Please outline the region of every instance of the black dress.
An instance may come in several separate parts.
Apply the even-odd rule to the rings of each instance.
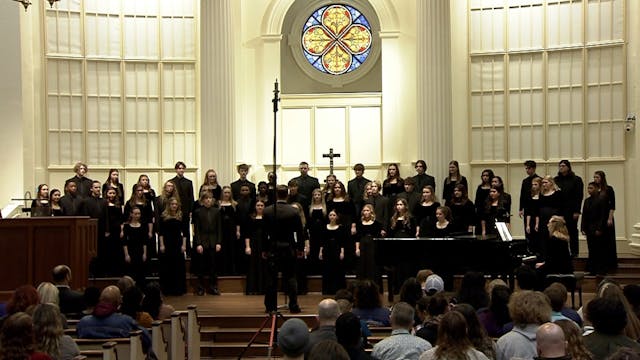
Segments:
[[[343,263],[346,273],[353,274],[356,268],[355,263],[356,262],[355,255],[355,242],[351,233],[351,227],[356,221],[355,205],[350,201],[335,201],[331,200],[326,203],[328,214],[331,210],[335,210],[339,217],[339,221],[344,227],[346,231],[346,237],[343,245],[345,249],[345,255]]]
[[[186,279],[185,258],[182,250],[182,246],[184,230],[184,225],[182,221],[172,217],[160,220],[159,229],[159,235],[163,237],[163,241],[165,248],[165,252],[160,257],[161,266],[160,273],[160,283],[164,294],[169,295],[182,295],[186,293]]]
[[[474,203],[476,208],[476,219],[475,234],[479,236],[482,232],[481,221],[483,219],[485,208],[486,200],[488,199],[490,188],[485,188],[487,189],[482,188],[482,185],[478,185],[475,195],[475,199]]]
[[[618,265],[617,256],[616,237],[615,228],[615,219],[611,226],[607,226],[604,236],[604,253],[605,251],[604,259],[607,270],[612,270],[617,269]],[[616,206],[615,193],[613,188],[608,185],[605,194],[607,202],[607,211],[615,210]],[[608,212],[607,215],[608,218]]]
[[[466,177],[462,176],[456,181],[449,181],[448,177],[445,179],[443,189],[443,195],[442,200],[444,204],[448,206],[451,201],[453,197],[453,193],[456,185],[461,184],[465,186],[468,190],[468,183]]]
[[[238,223],[236,209],[231,205],[221,205],[220,209],[222,220],[223,232],[222,247],[221,251],[217,253],[218,257],[216,263],[221,265],[219,273],[223,275],[237,275],[239,270],[239,265],[244,253],[244,241],[240,242],[236,235],[236,227]]]
[[[379,272],[375,264],[375,249],[373,239],[381,236],[382,224],[376,220],[369,224],[364,224],[361,222],[356,223],[356,242],[359,242],[360,256],[360,260],[357,274],[359,279],[378,280]]]
[[[542,247],[540,235],[541,227],[546,227],[546,222],[544,225],[540,219],[540,198],[534,198],[530,196],[524,198],[523,210],[524,214],[525,230],[528,225],[530,230],[529,233],[525,233],[525,237],[527,241],[528,249],[532,254],[538,255],[542,254]],[[535,229],[536,219],[538,219],[538,230]],[[531,217],[527,225],[527,217]]]
[[[539,202],[539,237],[541,240],[541,246],[540,251],[543,257],[546,257],[547,245],[549,238],[549,234],[547,225],[552,216],[562,214],[562,202],[563,200],[560,191],[556,191],[549,195],[540,194],[538,204]]]
[[[249,255],[246,279],[246,294],[251,295],[264,294],[265,286],[265,277],[267,270],[267,262],[262,258],[261,249],[263,249],[263,245],[265,233],[265,228],[264,219],[260,218],[251,218],[246,224],[244,231],[245,233],[244,239],[250,238],[251,255]]]
[[[430,205],[422,205],[422,203],[418,204],[413,211],[413,215],[416,219],[416,223],[422,228],[426,228],[429,227],[437,221],[435,215],[436,209],[442,205],[438,202],[435,202]]]
[[[546,274],[573,274],[573,263],[569,248],[569,242],[558,238],[554,236],[550,236],[548,243],[547,254],[545,257],[545,262],[543,268],[543,272]]]
[[[346,284],[344,268],[340,256],[341,249],[346,241],[347,233],[345,226],[340,225],[335,229],[328,229],[326,226],[323,232],[322,252],[323,260],[323,271],[322,294],[335,294],[337,290],[345,288]]]
[[[318,275],[322,274],[321,265],[320,261],[318,260],[319,250],[322,243],[322,236],[327,223],[327,218],[323,213],[322,209],[312,209],[310,213],[309,220],[307,223],[307,227],[309,232],[310,242],[310,253],[308,267],[308,274],[314,275]]]
[[[496,222],[503,222],[508,223],[510,219],[509,214],[503,203],[499,201],[497,205],[491,205],[485,209],[483,220],[485,221],[485,227],[486,235],[497,235],[498,233],[496,226]]]
[[[140,287],[144,287],[146,283],[146,263],[143,259],[144,251],[144,246],[147,245],[148,237],[148,227],[144,224],[141,223],[139,227],[133,227],[127,223],[123,227],[124,236],[123,241],[123,246],[127,246],[128,253],[130,257],[130,263],[125,266],[125,273],[130,276],[136,281],[136,285]]]
[[[120,237],[122,220],[123,220],[122,208],[120,206],[107,204],[105,215],[105,232],[109,234],[108,236],[105,235],[103,246],[98,248],[99,250],[98,256],[101,258],[101,262],[106,275],[115,276],[122,276],[124,269],[124,255],[122,245],[122,240]],[[102,254],[100,254],[100,248],[102,248]]]
[[[51,212],[50,202],[47,200],[39,199],[35,199],[32,201],[31,208],[31,217],[47,217],[52,216],[52,210]]]
[[[388,179],[383,182],[382,194],[391,200],[395,199],[396,195],[400,193],[404,192],[404,181],[400,179],[399,179],[397,183],[391,183]]]
[[[475,211],[475,206],[471,200],[468,200],[462,203],[451,203],[449,206],[451,210],[452,222],[453,227],[451,232],[465,233],[469,233],[469,227],[474,226],[476,222]]]
[[[581,227],[581,231],[586,235],[588,248],[588,257],[586,267],[587,271],[592,274],[606,274],[607,270],[607,245],[605,237],[608,229],[607,224],[609,211],[608,200],[605,194],[597,193],[585,199],[582,211]]]

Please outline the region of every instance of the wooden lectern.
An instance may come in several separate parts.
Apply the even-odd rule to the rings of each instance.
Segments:
[[[0,219],[0,299],[7,299],[18,286],[29,284],[35,286],[44,281],[52,282],[52,270],[56,265],[67,264],[72,270],[72,282],[71,287],[76,289],[86,287],[88,283],[89,267],[90,260],[97,254],[97,220],[86,217],[38,217],[32,218]]]

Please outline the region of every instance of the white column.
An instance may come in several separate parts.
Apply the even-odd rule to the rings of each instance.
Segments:
[[[448,163],[453,157],[451,89],[451,61],[450,0],[417,0],[417,48],[416,53],[418,66],[417,73],[417,102],[418,158],[424,159],[428,166],[428,173],[436,177],[438,195],[441,194],[442,182],[448,171]]]
[[[634,191],[637,187],[637,180],[640,175],[640,157],[638,153],[638,144],[640,144],[640,121],[636,120],[635,128],[632,134],[626,134],[627,140],[626,149],[627,159],[625,172],[628,174],[625,179],[625,189],[632,189],[626,193],[625,209],[616,211],[616,217],[628,213],[626,223],[630,224],[634,223],[632,233],[630,240],[630,250],[633,255],[640,256],[640,211],[637,205],[640,201],[640,192]],[[638,119],[640,114],[640,71],[636,65],[640,59],[640,23],[629,19],[628,30],[627,61],[629,65],[627,68],[627,89],[628,93],[627,104],[627,111],[636,114],[636,119]],[[629,3],[628,14],[636,14],[640,9],[640,2],[633,1]]]
[[[233,181],[236,176],[235,163],[235,103],[234,50],[236,46],[233,40],[235,31],[232,7],[232,0],[201,0],[200,39],[201,97],[201,161],[203,172],[210,167],[218,172],[218,181],[222,184],[227,184]]]

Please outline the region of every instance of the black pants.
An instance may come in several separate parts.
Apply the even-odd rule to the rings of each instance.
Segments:
[[[215,248],[204,248],[202,254],[198,254],[194,250],[193,258],[197,267],[197,271],[199,283],[199,287],[205,288],[205,276],[209,275],[209,287],[213,288],[217,288],[217,273],[215,263],[216,253]]]
[[[264,304],[267,311],[277,311],[277,297],[278,273],[281,272],[282,274],[283,283],[286,282],[286,288],[289,299],[289,309],[294,308],[298,306],[297,299],[296,259],[295,250],[285,248],[269,254],[268,263],[268,272]]]

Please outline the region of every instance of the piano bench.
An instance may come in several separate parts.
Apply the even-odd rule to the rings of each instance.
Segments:
[[[573,309],[576,309],[575,304],[575,292],[578,292],[579,301],[579,305],[581,308],[583,304],[582,293],[582,282],[584,278],[584,273],[578,272],[577,273],[567,274],[550,274],[546,275],[545,283],[545,287],[546,287],[555,282],[563,284],[571,294],[571,304]]]

